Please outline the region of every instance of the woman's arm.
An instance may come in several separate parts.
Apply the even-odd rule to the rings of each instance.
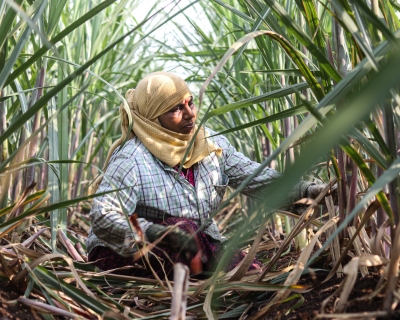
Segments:
[[[243,181],[257,169],[259,168],[260,164],[251,160],[235,149],[224,136],[216,136],[216,142],[223,150],[223,165],[225,174],[229,177],[229,185],[235,188],[239,186]],[[242,192],[247,195],[253,197],[258,195],[256,194],[262,190],[268,192],[268,187],[282,175],[277,171],[267,167],[257,176],[251,180],[251,181]],[[288,195],[286,203],[290,204],[306,196],[307,188],[315,183],[304,181],[302,181],[296,185]]]
[[[130,256],[137,250],[136,241],[140,240],[136,233],[132,231],[123,211],[130,217],[135,211],[136,205],[140,197],[135,165],[134,161],[121,154],[117,154],[110,162],[97,193],[118,189],[122,190],[103,195],[94,199],[90,216],[92,224],[92,231],[102,243],[114,251],[123,256]],[[152,223],[139,217],[138,221],[144,233]]]

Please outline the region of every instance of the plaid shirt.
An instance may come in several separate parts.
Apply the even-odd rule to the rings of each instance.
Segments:
[[[175,170],[152,155],[140,140],[136,137],[126,142],[120,150],[116,150],[112,156],[101,184],[97,192],[102,192],[120,188],[124,190],[107,194],[94,199],[90,216],[92,225],[87,242],[87,249],[89,253],[95,246],[106,246],[123,256],[130,256],[137,250],[134,244],[139,240],[136,234],[132,233],[124,214],[124,210],[129,216],[136,212],[141,229],[144,233],[154,220],[170,217],[179,217],[191,219],[200,226],[204,227],[204,232],[216,240],[224,241],[214,220],[209,218],[217,209],[223,198],[227,186],[237,187],[260,165],[250,160],[234,148],[224,136],[211,137],[216,146],[223,148],[222,157],[217,157],[213,152],[194,166],[195,186],[191,185],[185,178],[177,174]],[[254,191],[266,186],[279,177],[281,173],[269,168],[265,168],[262,173],[249,183],[243,193],[254,197]],[[289,197],[289,201],[302,198],[309,183],[299,183]],[[216,133],[209,130],[211,135]]]

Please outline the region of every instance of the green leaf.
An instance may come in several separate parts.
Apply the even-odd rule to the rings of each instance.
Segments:
[[[41,266],[37,266],[33,271],[35,275],[41,282],[47,286],[54,288],[62,292],[69,297],[78,303],[83,305],[97,313],[101,315],[106,311],[111,309],[107,306],[102,304],[98,301],[87,295],[83,294],[80,290],[73,286],[59,279],[48,270]],[[120,311],[124,311],[122,306],[118,306]]]
[[[307,25],[310,29],[310,31],[312,38],[317,44],[320,52],[324,52],[326,48],[326,42],[324,38],[323,31],[322,21],[318,17],[317,9],[313,1],[309,0],[303,0],[302,3],[304,10],[304,15],[307,21]],[[329,76],[326,71],[322,69],[321,72],[323,80],[323,84],[326,90],[331,90],[331,82]],[[300,2],[299,0],[295,2]]]
[[[219,108],[211,111],[205,115],[205,121],[213,117],[242,108],[273,99],[283,97],[290,94],[300,91],[309,87],[307,83],[301,83],[285,88],[276,90],[256,97],[254,97],[226,105]]]
[[[350,157],[358,167],[368,182],[371,187],[375,183],[376,179],[372,172],[359,154],[350,144],[347,140],[343,140],[340,144],[342,148]],[[380,191],[376,196],[379,201],[390,219],[393,224],[394,222],[394,215],[388,200],[384,192]]]
[[[29,36],[32,31],[31,26],[28,26],[24,31],[15,46],[4,66],[2,70],[0,70],[0,90],[5,86],[6,80],[20,54],[26,42],[29,38]],[[45,8],[46,2],[42,0],[41,4],[32,19],[32,24],[36,23],[42,14]]]
[[[234,132],[263,124],[269,123],[273,121],[282,120],[282,119],[301,114],[307,112],[307,108],[303,106],[300,105],[280,112],[270,116],[251,122],[241,125],[235,127],[221,132],[215,135],[223,135],[229,133]]]
[[[326,72],[334,81],[338,82],[342,79],[340,76],[327,59],[324,53],[319,50],[317,46],[313,43],[312,39],[303,31],[301,27],[292,20],[286,10],[275,0],[265,0],[265,1],[278,16],[287,28],[292,31],[294,36],[296,37],[299,42],[303,44],[318,61],[321,68],[325,70]]]
[[[66,28],[61,32],[55,36],[49,42],[54,45],[68,35],[73,31],[97,14],[109,6],[117,0],[105,0],[85,14]],[[5,83],[5,87],[9,84],[26,70],[36,61],[42,57],[50,48],[47,46],[43,46],[33,54],[31,58],[30,58],[15,70],[9,75]]]
[[[47,29],[47,33],[48,35],[52,35],[60,19],[61,15],[66,3],[67,3],[67,0],[56,0],[54,1],[50,1],[49,15],[49,19]]]
[[[147,21],[144,21],[127,33],[120,37],[113,43],[108,46],[102,51],[79,68],[63,80],[51,90],[45,94],[25,113],[16,121],[10,125],[0,138],[0,144],[4,142],[7,138],[27,121],[39,110],[43,107],[59,92],[67,85],[76,78],[80,75],[90,66],[98,60],[108,52],[112,50],[115,46],[133,33]]]
[[[8,32],[9,32],[16,14],[16,11],[8,7],[6,13],[1,22],[0,35],[0,52],[6,42]],[[14,0],[14,3],[20,6],[23,0]]]
[[[361,11],[368,19],[376,29],[380,31],[385,38],[390,42],[394,43],[395,41],[395,37],[385,24],[383,23],[381,19],[378,18],[366,4],[365,2],[358,0],[354,1],[357,5],[357,9],[358,7]]]
[[[355,129],[351,131],[349,135],[355,139],[360,145],[370,156],[382,169],[386,169],[387,165],[386,160],[376,147],[372,144],[370,140],[365,137],[359,130]]]

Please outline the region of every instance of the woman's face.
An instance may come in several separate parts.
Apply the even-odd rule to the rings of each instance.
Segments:
[[[192,133],[194,129],[197,112],[196,108],[193,102],[193,98],[194,97],[190,96],[174,107],[170,110],[163,114],[158,117],[158,119],[162,127],[175,132],[183,134],[188,134]]]

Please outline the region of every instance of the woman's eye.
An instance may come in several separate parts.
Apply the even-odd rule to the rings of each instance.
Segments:
[[[170,110],[171,113],[174,113],[181,110],[181,107],[177,106]]]
[[[178,105],[173,108],[168,112],[172,113],[176,113],[180,111],[184,110],[185,106],[186,105],[179,104],[181,105]],[[192,109],[194,107],[194,103],[193,100],[189,100],[191,101],[187,102],[190,108]]]

